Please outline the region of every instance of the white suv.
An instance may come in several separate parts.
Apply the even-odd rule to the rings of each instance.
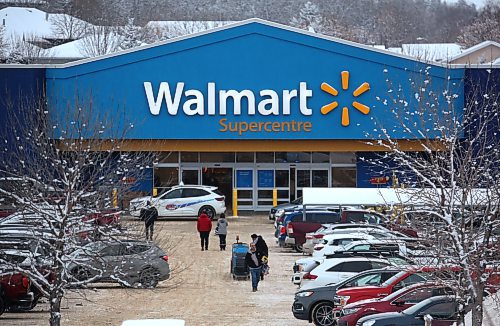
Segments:
[[[149,200],[157,210],[159,217],[194,217],[198,216],[203,212],[207,214],[211,219],[215,219],[217,215],[224,213],[226,209],[225,204],[225,196],[218,191],[217,187],[197,185],[181,185],[173,187],[168,191],[155,198],[151,196],[136,198],[130,201],[130,214],[136,217],[140,217],[140,212],[146,205]]]
[[[360,272],[367,270],[383,268],[391,265],[391,263],[385,259],[361,257],[344,258],[331,258],[320,261],[308,268],[302,276],[300,284],[301,290],[320,287],[329,284],[335,284],[343,280],[355,275]]]

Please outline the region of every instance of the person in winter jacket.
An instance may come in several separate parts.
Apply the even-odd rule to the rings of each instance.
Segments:
[[[219,218],[217,222],[217,225],[215,231],[217,236],[218,235],[219,236],[220,244],[220,250],[222,251],[226,249],[226,243],[227,229],[228,223],[225,217],[225,213],[221,213]]]
[[[258,289],[258,283],[259,283],[262,266],[262,257],[260,253],[256,249],[255,244],[251,243],[249,250],[245,257],[245,261],[249,268],[251,276],[252,284],[252,292],[256,292]]]
[[[201,241],[201,250],[208,250],[210,232],[212,228],[212,223],[210,218],[205,213],[201,213],[199,217],[197,223],[197,231],[199,232]]]
[[[146,240],[148,240],[152,241],[153,239],[154,224],[155,222],[158,217],[158,213],[155,207],[152,205],[150,201],[148,201],[145,208],[141,210],[140,215],[141,220],[145,221],[145,226]]]
[[[268,256],[268,247],[261,235],[253,234],[251,236],[252,239],[252,243],[255,244],[256,248],[256,249],[261,255],[262,256]]]
[[[261,271],[260,279],[263,280],[265,275],[268,273],[269,267],[267,263],[269,258],[268,253],[268,247],[261,235],[253,234],[251,235],[252,241],[252,245],[253,243],[256,247],[257,253],[258,251],[265,263],[263,265],[261,269],[262,273]]]

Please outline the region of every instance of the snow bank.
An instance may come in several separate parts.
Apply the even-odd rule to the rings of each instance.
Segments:
[[[497,303],[500,302],[500,296],[498,292],[497,293],[485,299],[484,303],[484,307],[483,326],[493,326],[498,325],[498,321],[500,320],[500,312]],[[472,325],[472,314],[470,311],[465,318],[465,325],[467,326]]]

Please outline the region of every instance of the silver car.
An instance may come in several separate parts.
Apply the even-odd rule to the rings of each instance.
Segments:
[[[111,240],[90,243],[72,253],[68,258],[68,269],[76,282],[88,283],[95,282],[117,282],[125,286],[132,287],[153,288],[157,286],[159,281],[167,280],[170,276],[170,270],[167,254],[155,244],[147,242],[126,240],[125,241]]]

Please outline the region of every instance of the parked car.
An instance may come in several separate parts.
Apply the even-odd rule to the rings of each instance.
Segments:
[[[203,213],[207,214],[211,219],[215,219],[217,215],[224,213],[226,209],[225,204],[225,196],[219,192],[217,187],[197,185],[180,185],[173,187],[168,191],[155,198],[151,196],[137,198],[130,200],[130,213],[132,216],[139,217],[141,211],[146,205],[149,200],[157,210],[159,217],[196,217]]]
[[[344,250],[351,250],[351,248],[351,243],[355,242],[361,248],[365,248],[368,243],[357,243],[362,240],[369,241],[390,241],[388,240],[400,241],[404,238],[400,238],[389,231],[369,230],[364,231],[364,229],[352,229],[353,233],[343,233],[347,230],[341,230],[342,233],[338,233],[327,236],[323,239],[323,243],[319,244],[314,247],[313,257],[319,257],[334,253],[335,251]],[[352,249],[353,250],[357,251],[356,247]],[[384,240],[377,240],[382,239]]]
[[[290,207],[297,207],[298,205],[302,205],[302,197],[300,197],[294,200],[289,203],[286,203],[275,206],[270,209],[269,216],[269,220],[275,220],[276,218],[276,212],[279,210],[284,210]]]
[[[373,269],[379,269],[392,265],[388,260],[384,259],[369,257],[353,257],[349,258],[343,257],[327,259],[313,267],[310,271],[305,271],[302,276],[300,285],[301,289],[308,289],[326,285],[332,283],[334,284],[351,277],[360,272]]]
[[[411,266],[400,272],[378,286],[371,286],[351,288],[347,288],[337,292],[335,299],[334,299],[336,306],[344,306],[348,303],[353,303],[362,300],[384,297],[405,287],[413,284],[431,281],[436,277],[432,273],[439,271],[439,267],[430,266],[424,267],[417,267]]]
[[[318,230],[314,232],[306,233],[306,241],[303,246],[303,253],[312,254],[314,250],[314,246],[323,242],[322,239],[326,236],[332,234],[338,233],[342,230],[359,228],[363,232],[368,232],[367,230],[377,231],[386,233],[391,231],[380,225],[365,224],[361,224],[343,223],[341,224],[323,224]],[[405,235],[397,232],[391,232],[397,236],[405,237]],[[355,229],[351,231],[356,232]]]
[[[320,228],[323,223],[336,223],[341,219],[337,212],[326,210],[316,210],[314,211],[307,211],[305,217],[305,222],[304,220],[303,211],[297,211],[288,215],[285,219],[283,225],[286,231],[286,234],[284,242],[285,244],[293,247],[298,252],[302,252],[302,246],[305,241],[305,233],[315,231]]]
[[[101,241],[93,242],[73,252],[68,259],[69,265],[68,269],[76,281],[89,282],[118,282],[125,286],[135,286],[147,288],[156,287],[159,281],[165,280],[170,277],[170,269],[167,255],[164,251],[154,244],[147,242],[125,240],[121,241]]]
[[[425,325],[424,316],[429,315],[432,319],[432,326],[450,326],[456,323],[458,315],[458,310],[459,304],[455,297],[451,296],[433,296],[400,312],[390,312],[377,314],[364,317],[358,320],[356,324],[358,326],[383,326],[402,325],[423,326]]]
[[[305,290],[300,290],[296,292],[292,307],[292,311],[295,318],[308,321],[313,322],[317,325],[334,325],[333,315],[334,303],[333,301],[336,291],[342,288],[369,285],[377,285],[382,283],[400,271],[401,270],[393,267],[387,267],[387,268],[365,271],[340,282],[339,283]]]
[[[34,308],[34,294],[30,291],[31,283],[27,277],[19,273],[14,273],[0,276],[0,315],[3,314],[6,309],[11,309],[15,310],[24,308],[28,310]]]
[[[347,326],[356,325],[356,322],[361,318],[370,315],[387,312],[398,312],[406,309],[424,300],[434,296],[453,295],[454,293],[452,289],[441,284],[437,283],[418,283],[401,289],[383,298],[379,298],[360,301],[344,306],[341,312],[341,316],[338,322],[337,326]]]

